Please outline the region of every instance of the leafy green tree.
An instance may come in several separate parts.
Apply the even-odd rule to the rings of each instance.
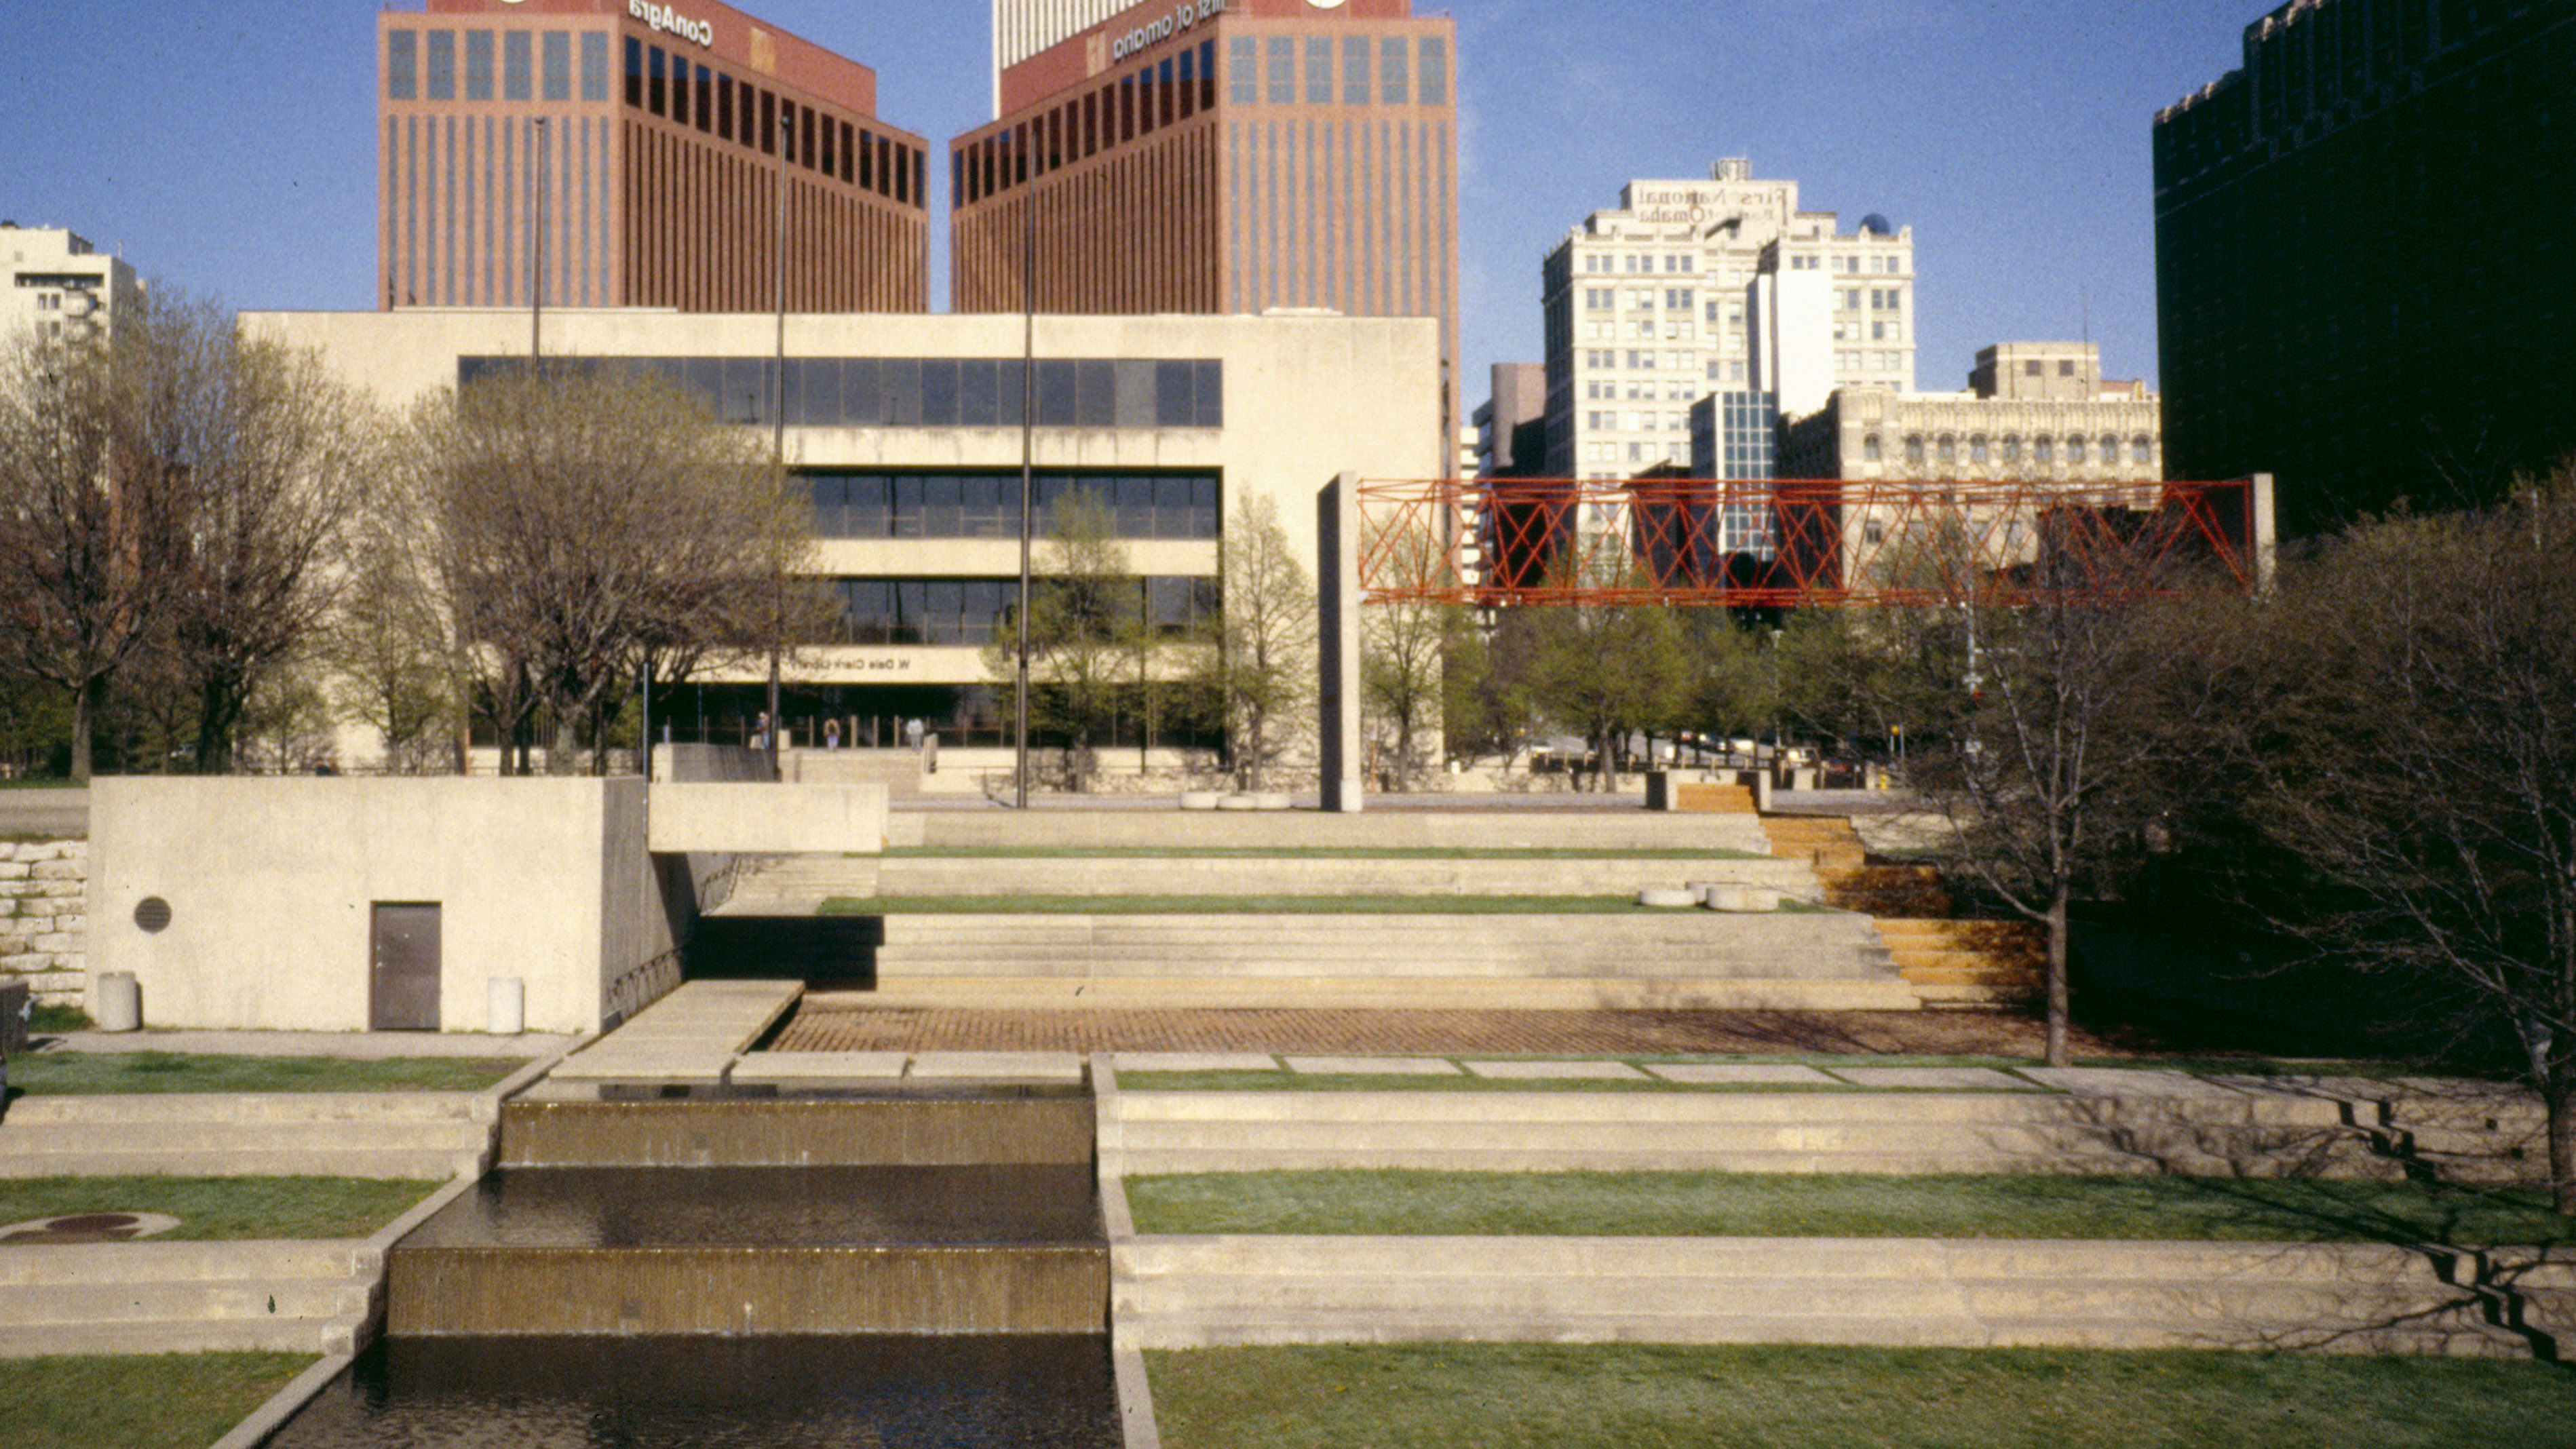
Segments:
[[[1150,665],[1150,632],[1143,616],[1141,586],[1105,505],[1094,494],[1076,492],[1049,510],[1047,536],[1035,563],[1029,626],[1032,731],[1066,740],[1066,783],[1077,792],[1089,789],[1097,770],[1097,746],[1113,733],[1123,704],[1135,693],[1140,669]],[[1014,619],[1005,621],[986,650],[986,672],[1007,689],[1017,684],[1019,627]]]
[[[1617,790],[1620,749],[1628,734],[1668,732],[1681,717],[1688,698],[1691,671],[1679,622],[1672,610],[1658,606],[1566,605],[1530,609],[1537,647],[1531,662],[1532,698],[1550,719],[1593,742],[1598,788],[1605,793]]]
[[[1214,631],[1214,646],[1203,653],[1198,683],[1221,712],[1232,772],[1240,790],[1259,790],[1295,743],[1310,736],[1298,716],[1316,695],[1318,603],[1314,580],[1297,556],[1272,498],[1257,496],[1240,501],[1226,527],[1220,550],[1221,615]]]

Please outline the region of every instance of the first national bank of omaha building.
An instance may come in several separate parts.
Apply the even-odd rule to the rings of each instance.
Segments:
[[[999,747],[1006,737],[1010,691],[995,686],[984,653],[1017,597],[1022,327],[1020,316],[797,315],[786,319],[785,458],[813,497],[817,542],[810,568],[841,594],[840,624],[790,665],[782,714],[801,745],[833,719],[859,744],[897,719],[921,719],[947,743]],[[1101,500],[1157,623],[1176,633],[1216,603],[1220,536],[1245,500],[1270,499],[1308,571],[1316,567],[1317,493],[1338,474],[1402,480],[1439,475],[1439,324],[1430,318],[1210,317],[1038,317],[1034,475],[1041,503],[1078,491]],[[387,313],[248,313],[244,326],[319,353],[333,371],[397,409],[490,367],[524,364],[531,322],[516,311],[409,309]],[[549,309],[544,320],[545,356],[627,362],[657,371],[706,398],[723,420],[769,433],[777,318],[772,315]],[[673,700],[673,737],[740,744],[746,723],[765,706],[765,673],[717,677]]]

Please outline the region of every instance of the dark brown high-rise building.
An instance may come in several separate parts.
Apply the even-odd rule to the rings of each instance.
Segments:
[[[2284,529],[2311,533],[2405,497],[2421,509],[2495,500],[2519,469],[2544,469],[2576,446],[2576,266],[2568,262],[2563,188],[2576,171],[2576,8],[2562,0],[2296,0],[2247,28],[2243,66],[2157,116],[2154,134],[2160,335],[2168,477],[2207,479],[2274,473]]]
[[[431,0],[427,10],[389,11],[380,17],[380,304],[385,307],[655,307],[714,312],[765,311],[777,306],[783,221],[785,305],[794,312],[927,311],[925,141],[876,121],[874,72],[712,0]],[[544,229],[542,299],[531,287],[539,223]]]
[[[1350,315],[1439,318],[1448,373],[1445,438],[1455,438],[1459,330],[1455,22],[1413,16],[1409,0],[1145,0],[1003,69],[998,120],[951,143],[953,307],[960,312],[1017,312],[1027,302],[1022,259],[1034,242],[1036,308],[1047,313],[1254,313],[1276,308],[1324,308]]]

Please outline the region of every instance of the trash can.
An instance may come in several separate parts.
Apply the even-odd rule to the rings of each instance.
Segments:
[[[492,1035],[513,1036],[524,1034],[524,983],[522,978],[489,978],[487,988],[487,1031]]]
[[[142,1027],[138,979],[131,972],[110,972],[97,976],[93,989],[93,1014],[98,1031],[113,1033],[135,1032]]]

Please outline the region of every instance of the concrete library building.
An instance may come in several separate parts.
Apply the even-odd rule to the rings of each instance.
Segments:
[[[807,568],[840,594],[839,628],[790,659],[781,711],[790,747],[843,741],[892,747],[905,723],[920,721],[964,768],[1008,743],[1010,690],[996,685],[984,648],[1011,614],[1018,590],[1023,318],[1008,316],[793,315],[786,319],[783,385],[772,388],[779,321],[773,316],[628,311],[548,312],[543,341],[547,358],[633,362],[703,395],[722,420],[770,432],[772,397],[783,397],[785,459],[813,498],[815,539]],[[1157,623],[1177,635],[1218,604],[1220,542],[1245,502],[1268,499],[1310,576],[1316,568],[1317,493],[1337,476],[1419,480],[1440,475],[1440,323],[1424,317],[1040,317],[1034,320],[1036,413],[1030,447],[1040,504],[1083,493],[1100,501]],[[527,357],[529,318],[513,311],[412,309],[389,313],[251,313],[245,326],[321,354],[329,367],[392,409]],[[717,674],[677,693],[665,722],[677,741],[745,745],[766,705],[766,673]],[[1120,739],[1116,745],[1170,747],[1182,741]]]

